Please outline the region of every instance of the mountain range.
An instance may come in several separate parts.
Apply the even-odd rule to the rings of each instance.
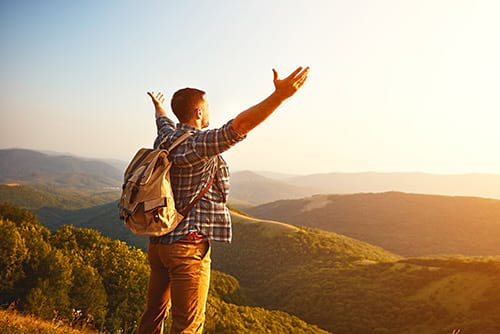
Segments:
[[[304,186],[297,186],[283,181],[260,175],[256,173],[248,171],[239,172],[233,173],[231,177],[231,199],[234,199],[247,202],[255,205],[270,202],[279,199],[285,199],[300,198],[308,196],[317,192],[316,189]]]
[[[500,205],[498,200],[472,197],[411,194],[397,192],[336,195],[307,195],[315,190],[300,186],[300,176],[265,173],[268,177],[251,172],[235,172],[232,177],[232,190],[230,200],[232,204],[259,218],[277,220],[308,227],[314,227],[342,234],[377,245],[401,255],[414,256],[444,254],[479,255],[500,255]],[[0,150],[0,180],[18,182],[22,185],[0,185],[0,201],[7,201],[34,210],[45,219],[45,223],[69,221],[73,222],[92,218],[100,204],[107,210],[119,196],[119,190],[107,189],[102,178],[112,178],[117,185],[122,172],[101,160],[90,160],[67,156],[49,155],[27,150]],[[96,181],[96,188],[79,187],[81,176]],[[54,184],[50,182],[64,173],[66,182]],[[38,171],[38,175],[45,173],[43,177],[33,179],[28,171]],[[291,178],[296,181],[295,185],[286,182]],[[267,202],[277,197],[279,201]],[[265,203],[258,206],[253,206],[259,202]],[[61,214],[61,209],[69,210]],[[315,176],[303,177],[309,179]]]
[[[397,191],[410,193],[461,196],[483,197],[500,199],[500,175],[494,174],[475,174],[445,175],[422,173],[386,173],[376,172],[354,173],[336,173],[316,174],[301,176],[289,176],[272,173],[260,172],[242,171],[233,173],[231,178],[232,186],[231,196],[236,199],[250,202],[256,204],[260,204],[283,199],[295,199],[318,194],[344,194]]]
[[[43,185],[53,187],[60,187],[84,189],[110,189],[120,187],[123,177],[123,172],[118,169],[107,162],[96,159],[85,159],[67,155],[63,156],[58,156],[50,155],[35,151],[22,149],[5,149],[0,151],[0,183],[13,183]]]
[[[354,173],[330,173],[306,175],[292,175],[268,172],[237,171],[232,173],[231,199],[239,203],[247,203],[243,206],[257,205],[284,199],[296,199],[319,194],[345,194],[394,191],[423,194],[473,196],[500,199],[500,174],[467,174],[455,175],[420,173],[386,173],[376,172]],[[79,158],[68,154],[59,154],[55,152],[43,152],[21,149],[2,149],[0,153],[0,184],[17,183],[28,185],[44,185],[49,187],[99,190],[112,188],[117,189],[121,186],[123,171],[128,162],[116,160]]]
[[[341,194],[367,192],[379,192],[396,191],[414,193],[444,195],[453,195],[496,198],[500,199],[500,175],[496,174],[481,174],[477,173],[461,174],[438,174],[407,172],[392,173],[372,172],[365,172],[361,173],[335,173],[317,174],[295,177],[287,180],[287,182],[300,186],[307,187],[313,187],[321,190],[321,193],[336,194]]]

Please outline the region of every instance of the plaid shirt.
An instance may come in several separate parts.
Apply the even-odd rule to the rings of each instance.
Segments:
[[[173,163],[170,173],[172,187],[178,212],[184,210],[195,197],[203,191],[213,177],[215,177],[213,184],[180,224],[171,232],[161,237],[150,237],[151,243],[163,243],[170,244],[183,238],[189,233],[200,233],[209,240],[230,242],[232,235],[230,214],[225,204],[229,189],[229,170],[226,163],[220,154],[228,149],[246,137],[237,133],[232,129],[230,121],[220,128],[202,131],[189,125],[180,123],[175,127],[174,122],[166,117],[159,117],[156,121],[158,132],[154,145],[155,149],[163,142],[162,148],[166,148],[183,133],[187,131],[193,133],[190,137],[173,150],[170,156]]]

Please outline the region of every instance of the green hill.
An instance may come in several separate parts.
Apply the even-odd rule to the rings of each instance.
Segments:
[[[117,162],[108,162],[97,160],[77,158],[72,156],[60,156],[50,155],[35,151],[18,149],[5,149],[0,151],[0,202],[9,202],[28,209],[38,209],[44,207],[55,207],[67,209],[77,209],[90,207],[110,202],[119,198],[122,179],[122,172],[113,165],[120,166]]]
[[[9,202],[28,209],[38,209],[44,207],[54,207],[66,209],[76,209],[92,207],[101,204],[108,203],[118,198],[121,194],[116,190],[99,191],[83,190],[78,190],[63,188],[56,188],[40,185],[36,186],[18,185],[0,185],[0,202]]]
[[[98,328],[113,332],[120,331],[132,333],[144,307],[146,289],[149,270],[145,254],[140,251],[121,242],[111,240],[90,229],[80,229],[67,225],[62,227],[53,233],[42,227],[31,213],[8,204],[1,204],[0,209],[0,263],[1,273],[0,304],[5,306],[15,302],[21,310],[32,313],[46,319],[71,319],[75,310],[81,310],[81,319],[93,319],[89,322]],[[213,271],[208,305],[205,333],[209,334],[252,333],[328,333],[320,329],[282,311],[273,311],[245,305],[246,299],[237,280],[230,275]],[[6,326],[0,319],[0,328],[5,328],[14,333],[18,333],[10,326]]]
[[[500,313],[500,260],[496,258],[477,258],[457,257],[435,258],[402,258],[379,247],[331,232],[268,221],[264,222],[237,214],[233,214],[234,231],[232,244],[213,243],[213,267],[236,278],[242,289],[229,300],[237,304],[284,311],[335,333],[371,333],[434,334],[450,332],[452,328],[461,328],[463,333],[497,333]],[[116,216],[116,208],[113,204],[67,213],[66,222],[73,220],[80,226],[91,226],[102,230],[112,237],[118,237],[117,232],[121,223]],[[133,244],[144,247],[147,242],[146,238],[138,237]]]
[[[333,233],[308,228],[291,228],[284,225],[256,222],[239,216],[234,222],[234,242],[229,245],[215,245],[213,255],[215,268],[235,276],[255,303],[264,307],[283,310],[335,333],[445,333],[453,328],[459,328],[468,333],[496,333],[500,326],[500,258],[400,258],[379,248]]]
[[[423,256],[440,254],[476,256],[487,255],[500,255],[500,200],[469,197],[460,197],[410,194],[394,192],[345,195],[319,195],[297,200],[284,200],[246,209],[249,214],[262,218],[278,220],[292,224],[317,228],[342,234],[380,246],[395,253],[407,256]]]

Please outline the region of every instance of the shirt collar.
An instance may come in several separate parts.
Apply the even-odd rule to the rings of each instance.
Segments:
[[[176,127],[178,130],[187,131],[196,132],[200,132],[201,130],[195,127],[185,123],[178,123]]]

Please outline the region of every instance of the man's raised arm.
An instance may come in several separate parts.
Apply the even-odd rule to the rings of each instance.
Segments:
[[[299,67],[286,78],[281,80],[278,78],[278,74],[274,68],[273,70],[275,91],[268,97],[258,104],[242,112],[232,121],[231,125],[234,131],[241,135],[245,135],[261,123],[277,109],[282,102],[294,95],[297,91],[305,82],[309,71],[309,67],[303,68]]]

